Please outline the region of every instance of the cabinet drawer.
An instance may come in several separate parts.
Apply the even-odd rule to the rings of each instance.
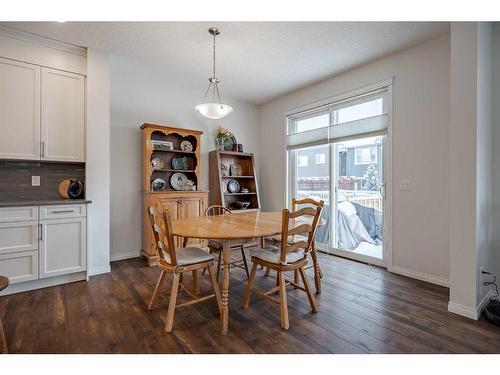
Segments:
[[[0,274],[7,276],[12,284],[34,280],[38,279],[38,250],[24,252],[7,254],[0,254]]]
[[[25,207],[6,207],[0,208],[0,223],[10,222],[27,221],[34,221],[38,220],[38,206],[27,206]]]
[[[86,205],[71,205],[67,205],[45,206],[40,207],[40,220],[51,219],[67,218],[80,217],[86,217]]]
[[[20,222],[0,223],[0,254],[30,251],[38,249],[39,227],[37,221],[32,221],[28,222]]]

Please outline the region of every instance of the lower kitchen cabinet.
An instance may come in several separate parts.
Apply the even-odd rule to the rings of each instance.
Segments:
[[[36,280],[39,278],[38,261],[38,249],[33,251],[19,252],[14,253],[0,254],[0,275],[4,275],[9,278],[10,284],[14,284],[29,281]]]
[[[40,278],[44,278],[77,272],[81,272],[86,270],[86,218],[69,218],[65,219],[41,220],[41,233],[39,253],[40,257]]]
[[[12,285],[16,284],[16,290],[24,290],[35,289],[49,283],[53,285],[66,282],[63,275],[82,273],[84,279],[87,268],[87,232],[86,205],[82,204],[67,205],[16,207],[0,208],[0,274],[8,277]],[[2,294],[9,293],[7,288]],[[80,276],[74,274],[73,279]],[[50,279],[59,276],[59,278]]]

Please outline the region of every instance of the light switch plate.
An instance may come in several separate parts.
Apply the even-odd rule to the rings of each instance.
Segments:
[[[31,185],[34,186],[40,186],[40,176],[31,176]]]
[[[399,190],[402,191],[409,191],[412,189],[410,189],[411,187],[410,180],[400,180],[399,183]]]

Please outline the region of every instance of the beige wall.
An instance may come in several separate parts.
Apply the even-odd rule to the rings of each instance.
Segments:
[[[261,170],[260,174],[263,209],[279,210],[284,203],[285,158],[284,113],[288,111],[328,97],[378,81],[394,77],[393,171],[393,229],[393,264],[398,271],[446,285],[449,277],[449,206],[447,197],[449,189],[448,159],[449,153],[449,88],[450,45],[449,34],[392,55],[278,99],[261,107],[260,112]],[[411,191],[398,191],[399,180],[411,179]]]
[[[222,99],[234,108],[234,112],[222,120],[207,120],[193,109],[202,100],[208,81],[201,81],[198,86],[193,88],[187,87],[179,77],[173,77],[160,66],[113,55],[110,63],[111,75],[111,260],[137,256],[141,248],[141,203],[140,194],[141,184],[140,133],[139,126],[146,122],[150,122],[203,131],[202,142],[202,174],[199,184],[201,189],[208,190],[208,152],[215,149],[214,137],[216,127],[220,125],[229,128],[234,134],[238,142],[243,143],[245,151],[259,153],[258,123],[258,108],[253,105],[225,98]],[[223,85],[220,93],[225,94]]]

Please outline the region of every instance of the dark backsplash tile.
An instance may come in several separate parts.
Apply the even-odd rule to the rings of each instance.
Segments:
[[[70,178],[75,178],[85,182],[85,164],[36,162],[24,161],[0,161],[0,201],[7,201],[29,199],[59,199],[58,186],[62,180]],[[40,187],[31,186],[31,176],[40,176]]]

